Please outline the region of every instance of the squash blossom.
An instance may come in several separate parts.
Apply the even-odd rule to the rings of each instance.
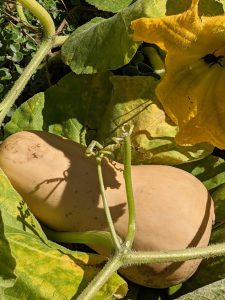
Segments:
[[[135,41],[143,41],[156,44],[161,48],[167,52],[165,63],[166,67],[166,74],[159,84],[156,89],[156,94],[164,109],[169,116],[179,127],[179,132],[177,133],[176,140],[178,144],[195,144],[201,142],[207,142],[221,149],[225,149],[225,16],[204,16],[200,17],[198,14],[198,6],[199,0],[193,0],[190,9],[181,14],[159,18],[143,18],[132,21],[131,27],[134,31],[133,37]]]

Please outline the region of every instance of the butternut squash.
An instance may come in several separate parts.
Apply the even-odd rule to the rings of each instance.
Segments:
[[[54,230],[61,231],[107,230],[107,224],[101,199],[97,175],[97,171],[95,159],[85,156],[85,148],[78,144],[50,133],[33,131],[34,132],[23,131],[10,136],[0,145],[0,166],[9,178],[14,187],[28,204],[30,209],[39,220]],[[209,241],[214,215],[213,202],[208,192],[201,182],[189,173],[174,167],[158,165],[139,165],[132,167],[132,177],[134,193],[136,204],[136,225],[137,229],[133,246],[135,250],[149,251],[154,250],[167,250],[184,249],[188,247],[195,247],[206,246]],[[195,272],[201,260],[194,260],[182,263],[162,264],[135,266],[120,270],[127,278],[139,284],[150,287],[161,288],[170,286],[186,280]],[[122,169],[124,165],[111,163],[105,158],[103,164],[103,171],[106,193],[117,233],[121,238],[125,237],[127,230],[127,209],[125,189]],[[106,254],[105,250],[95,248],[102,253]]]

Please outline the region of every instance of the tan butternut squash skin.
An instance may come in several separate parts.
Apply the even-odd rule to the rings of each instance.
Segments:
[[[78,144],[46,132],[28,132],[24,131],[15,134],[6,139],[0,147],[0,166],[10,179],[14,187],[21,195],[28,204],[31,210],[38,219],[53,229],[61,231],[107,230],[107,225],[99,191],[96,163],[94,158],[85,157],[85,148]],[[203,184],[190,174],[174,167],[154,165],[144,166],[132,166],[132,177],[136,206],[136,232],[133,249],[146,251],[155,250],[172,250],[198,246],[206,246],[209,241],[214,215],[213,202]],[[120,270],[125,276],[136,283],[150,287],[167,287],[186,280],[195,272],[200,262],[195,260],[176,264],[160,264],[136,266]],[[114,166],[104,159],[103,166],[103,172],[107,197],[117,232],[121,237],[125,237],[127,228],[127,209],[124,183],[122,169],[123,165],[118,164]],[[96,248],[100,252],[106,254],[102,248]]]

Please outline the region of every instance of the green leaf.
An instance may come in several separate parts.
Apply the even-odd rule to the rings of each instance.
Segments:
[[[12,44],[9,46],[12,52],[18,52],[20,49],[20,45],[18,44]]]
[[[0,298],[3,299],[5,292],[6,289],[14,285],[15,284],[16,276],[14,272],[15,266],[16,266],[16,262],[13,256],[12,255],[10,247],[4,233],[4,224],[2,219],[1,210],[0,213]],[[6,262],[8,263],[6,265],[5,261]]]
[[[22,104],[19,109],[18,109],[14,112],[10,122],[5,125],[4,129],[5,137],[6,137],[13,133],[24,130],[42,130],[43,126],[43,119],[42,112],[44,105],[44,93],[38,93],[33,97],[31,101],[28,101]]]
[[[212,196],[214,200],[215,205],[216,221],[219,225],[221,222],[225,222],[225,188],[225,184],[222,184],[212,195]]]
[[[0,68],[0,80],[3,81],[7,81],[11,79],[12,77],[12,76],[7,68]]]
[[[68,137],[73,140],[85,145],[86,125],[92,129],[100,130],[99,139],[104,142],[109,135],[110,131],[115,129],[114,117],[118,123],[123,123],[133,117],[136,128],[135,141],[133,145],[138,150],[133,152],[133,163],[147,163],[151,162],[155,163],[176,164],[202,157],[210,153],[213,149],[207,145],[203,147],[180,147],[176,146],[173,139],[176,133],[176,126],[165,120],[165,113],[156,105],[159,105],[154,97],[154,88],[157,83],[154,79],[147,77],[135,77],[137,78],[113,76],[111,85],[109,80],[110,74],[104,74],[76,76],[71,73],[63,78],[58,84],[47,90],[45,94],[41,93],[22,105],[13,116],[11,121],[5,127],[6,136],[15,132],[23,130],[43,130],[43,123],[42,110],[45,102],[44,114],[45,130]],[[102,124],[102,117],[105,111],[105,105],[110,101],[111,93],[113,95]],[[90,131],[95,139],[95,130]],[[123,116],[123,111],[130,112]],[[121,155],[116,158],[121,161]],[[149,99],[150,94],[154,100]],[[148,107],[145,108],[146,102]],[[52,108],[54,105],[54,113]]]
[[[93,73],[116,69],[128,63],[136,52],[139,45],[140,44],[132,41],[132,33],[130,27],[130,22],[134,19],[141,17],[159,17],[165,15],[166,4],[166,0],[157,1],[139,0],[137,2],[108,19],[96,18],[75,30],[64,44],[61,52],[63,61],[70,66],[73,71],[78,74],[85,73]]]
[[[202,160],[189,163],[190,164],[185,164],[177,166],[178,167],[184,170],[185,170],[195,176],[205,185],[208,190],[212,193],[219,187],[223,184],[225,183],[225,161],[221,158],[212,155],[207,157]]]
[[[64,136],[82,144],[84,144],[83,137],[87,130],[92,133],[97,131],[99,127],[107,104],[110,96],[112,87],[109,78],[113,75],[109,72],[92,75],[83,75],[77,76],[71,73],[62,78],[58,83],[58,84],[48,89],[45,93],[45,106],[43,112],[44,126],[47,131],[52,124],[60,124],[63,128]]]
[[[72,73],[67,75],[60,80],[57,85],[51,87],[44,93],[38,94],[25,103],[14,113],[10,122],[5,125],[5,136],[23,130],[43,130],[64,136],[83,145],[89,144],[92,139],[97,139],[103,143],[111,142],[113,136],[120,136],[121,132],[121,125],[129,121],[135,126],[134,132],[132,158],[134,163],[157,163],[174,165],[202,158],[212,153],[213,147],[207,144],[200,144],[196,146],[182,147],[175,144],[174,138],[178,128],[167,119],[163,110],[154,95],[154,91],[157,81],[151,77],[144,77],[114,76],[109,72],[90,75],[75,75]],[[120,161],[122,160],[122,149],[114,158]]]
[[[95,254],[89,254],[71,251],[52,242],[48,241],[40,226],[28,209],[25,203],[12,187],[4,174],[0,170],[0,208],[2,216],[2,221],[4,225],[4,234],[11,250],[11,252],[16,261],[15,272],[17,279],[14,285],[5,289],[5,299],[28,299],[37,300],[41,299],[68,300],[78,295],[81,291],[99,271],[105,262],[105,258]],[[93,299],[111,299],[112,296],[118,293],[121,298],[126,294],[127,286],[125,282],[115,273]],[[0,273],[10,267],[10,261],[6,260],[7,254],[9,258],[8,248],[6,246],[0,254],[0,258],[1,266]],[[0,278],[0,283],[6,286],[8,282]],[[1,244],[5,241],[1,236]],[[13,266],[11,261],[11,265],[11,270]]]
[[[225,280],[221,280],[216,282],[199,289],[191,293],[189,293],[181,297],[175,299],[180,300],[222,300],[224,299],[225,291]]]
[[[224,213],[225,209],[225,193],[225,161],[219,157],[210,156],[200,161],[194,162],[188,164],[180,165],[179,167],[191,173],[199,179],[200,179],[210,192],[213,198],[215,205],[215,218],[216,216],[215,224],[210,241],[212,244],[225,242],[225,217]],[[196,273],[187,281],[183,283],[179,291],[173,295],[173,299],[177,299],[177,297],[193,291],[199,288],[217,281],[225,278],[225,256],[203,260]],[[221,299],[219,298],[211,298],[214,299]],[[192,299],[191,297],[186,299]],[[201,299],[200,297],[195,299]],[[210,297],[205,299],[211,299]],[[219,288],[218,291],[219,294]]]
[[[121,0],[117,1],[113,0],[86,0],[86,2],[94,6],[100,10],[107,11],[115,13],[118,12],[123,9],[130,5],[133,1],[134,0]]]
[[[165,164],[174,165],[202,158],[212,153],[213,147],[208,144],[199,144],[195,146],[180,146],[176,145],[174,138],[177,132],[177,128],[166,116],[160,104],[156,98],[154,92],[157,85],[158,81],[151,77],[139,76],[130,77],[128,76],[114,76],[110,78],[113,86],[112,96],[104,116],[98,135],[98,140],[102,143],[110,143],[113,137],[120,137],[122,133],[122,125],[126,123],[134,125],[132,141],[132,164]],[[116,154],[114,159],[121,162],[123,161],[123,149],[121,148]]]
[[[94,138],[99,127],[105,110],[105,107],[110,98],[112,86],[109,80],[111,73],[110,72],[92,75],[84,75],[76,76],[75,74],[71,73],[62,78],[58,83],[58,84],[50,88],[44,93],[39,93],[26,102],[22,104],[18,110],[13,115],[11,121],[4,126],[5,137],[13,133],[24,130],[42,130],[61,135],[81,144],[86,145],[85,137],[89,142]]]

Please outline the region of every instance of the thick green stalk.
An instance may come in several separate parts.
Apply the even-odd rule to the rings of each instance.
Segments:
[[[70,243],[89,244],[93,244],[100,245],[107,248],[112,251],[114,250],[114,246],[112,242],[111,235],[109,232],[94,231],[80,232],[58,232],[51,230],[48,228],[44,227],[43,229],[48,238],[53,241],[63,243]]]
[[[91,300],[100,289],[113,274],[115,272],[120,268],[122,264],[121,261],[121,256],[118,254],[116,254],[113,258],[109,260],[103,268],[94,278],[90,283],[77,298],[77,300]]]
[[[43,41],[39,49],[22,74],[15,83],[2,102],[1,101],[0,108],[0,123],[1,125],[6,115],[15,102],[18,97],[21,93],[24,88],[31,77],[35,72],[37,68],[42,61],[46,55],[50,50],[52,46],[52,41],[50,40],[47,40]]]
[[[37,1],[33,0],[17,0],[18,3],[25,7],[38,19],[41,24],[43,28],[44,34],[46,38],[52,38],[55,34],[55,26],[53,21],[50,15],[49,14]]]
[[[24,88],[31,77],[36,71],[39,65],[51,49],[54,44],[55,27],[53,22],[50,16],[46,10],[39,4],[34,0],[18,0],[19,3],[24,6],[32,12],[38,19],[42,25],[44,30],[44,38],[41,44],[39,49],[34,56],[28,65],[24,70],[22,74],[17,80],[2,102],[0,104],[0,123],[1,125],[6,115]]]
[[[128,222],[128,231],[127,236],[125,242],[125,246],[129,249],[130,249],[133,243],[134,238],[135,234],[135,203],[134,199],[132,186],[131,169],[131,146],[130,135],[125,136],[124,145],[124,177],[126,190],[128,206],[129,221]]]
[[[123,256],[123,260],[124,266],[135,265],[150,263],[159,263],[180,262],[195,259],[204,259],[212,257],[221,256],[225,255],[225,243],[218,244],[212,245],[206,247],[192,248],[181,250],[150,252],[129,252]]]
[[[108,205],[105,192],[103,177],[102,173],[101,160],[102,159],[98,158],[96,160],[97,164],[97,168],[99,181],[100,189],[105,213],[110,231],[111,235],[114,245],[115,249],[118,250],[121,248],[121,245],[116,233],[111,215]]]

